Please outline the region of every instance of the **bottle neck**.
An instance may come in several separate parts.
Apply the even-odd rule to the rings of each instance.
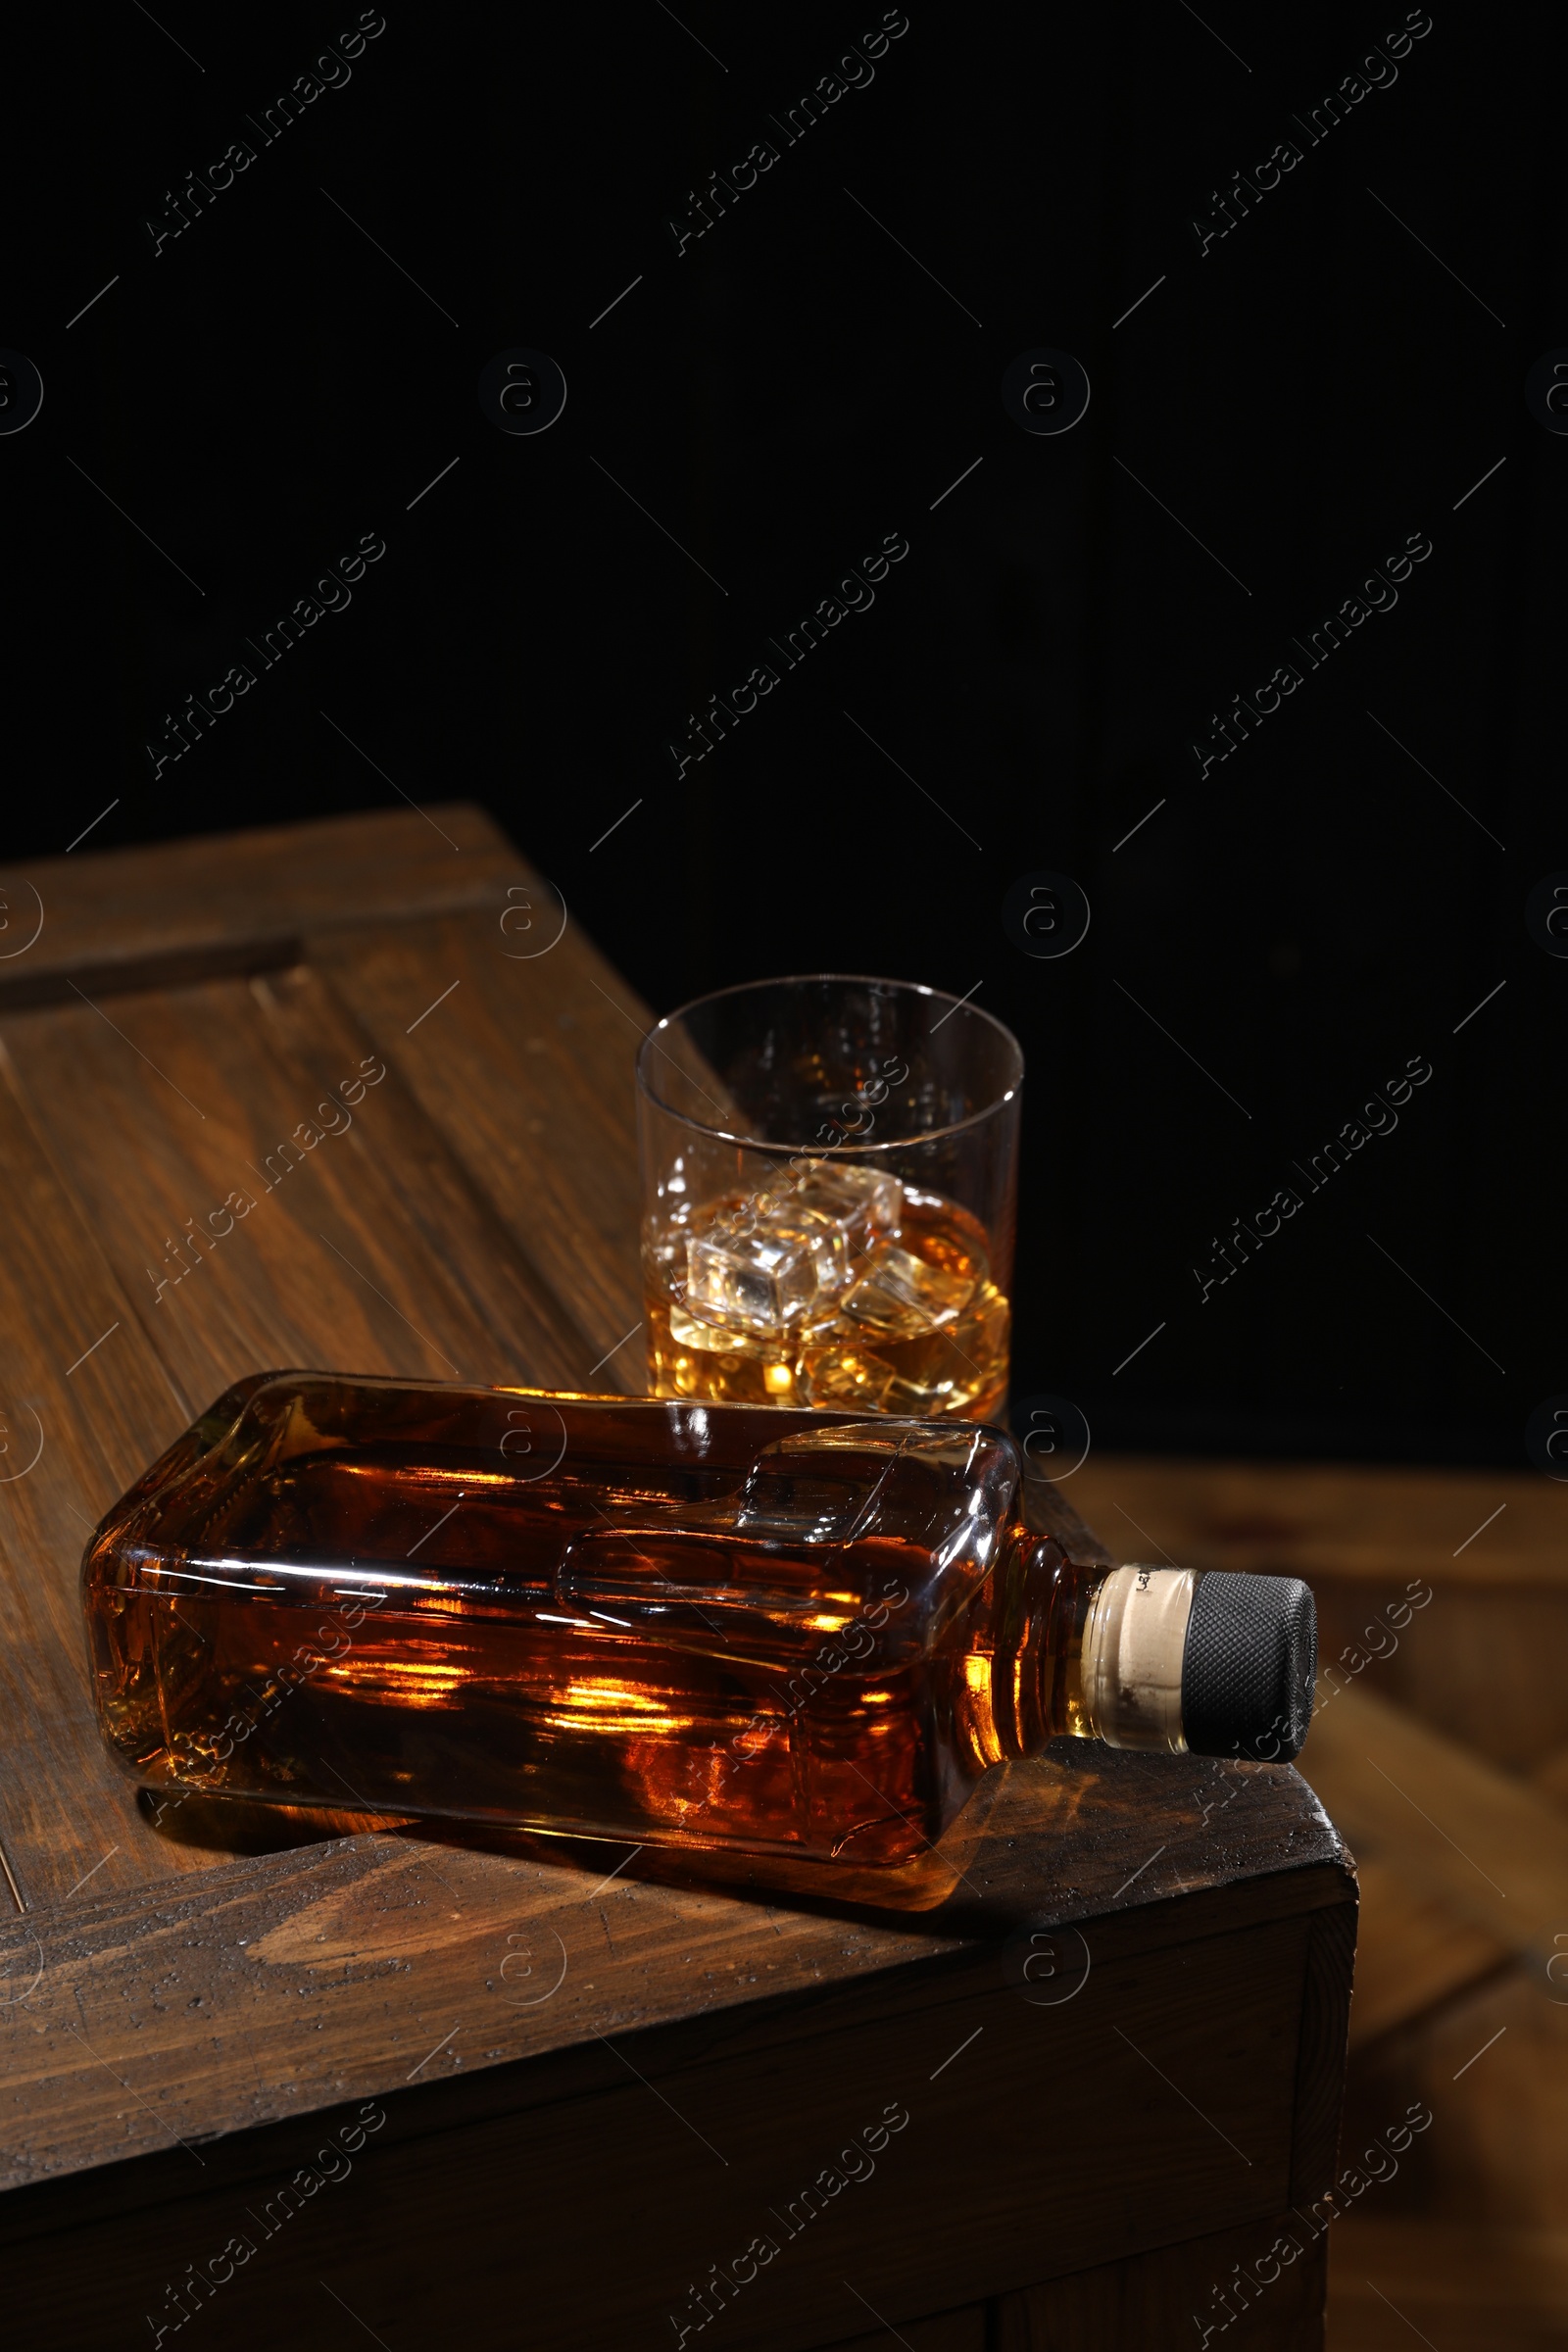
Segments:
[[[1097,1584],[1082,1632],[1078,1662],[1085,1735],[1119,1747],[1161,1752],[1184,1752],[1187,1748],[1183,1717],[1184,1664],[1197,1579],[1191,1570],[1132,1565],[1109,1570]]]
[[[989,1607],[975,1615],[964,1664],[964,1715],[978,1761],[1026,1760],[1061,1735],[1097,1740],[1113,1746],[1162,1752],[1184,1752],[1181,1677],[1196,1580],[1192,1571],[1133,1566],[1111,1568],[1070,1562],[1055,1539],[1014,1526],[989,1584]]]

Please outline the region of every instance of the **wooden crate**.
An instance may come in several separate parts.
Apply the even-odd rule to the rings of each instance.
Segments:
[[[234,1377],[270,1364],[635,1391],[641,1384],[631,1058],[650,1016],[486,817],[460,806],[47,862],[9,878],[8,905],[43,913],[36,940],[0,966],[0,1177],[9,1211],[0,1298],[7,1343],[0,1404],[0,1848],[15,1914],[0,1936],[1,2238],[16,2340],[61,2347],[200,2339],[244,2346],[675,2343],[790,2347],[888,2340],[939,2348],[1186,2345],[1228,2276],[1294,2230],[1301,2249],[1228,2342],[1318,2343],[1324,2242],[1306,2216],[1335,2175],[1355,1888],[1337,1835],[1290,1769],[1111,1755],[1074,1742],[989,1784],[959,1826],[941,1902],[909,1916],[713,1886],[623,1849],[446,1837],[358,1818],[288,1823],[192,1799],[154,1818],[101,1750],[88,1706],[75,1573],[86,1533],[134,1474]],[[1090,1557],[1108,1557],[1050,1495],[1043,1520]]]

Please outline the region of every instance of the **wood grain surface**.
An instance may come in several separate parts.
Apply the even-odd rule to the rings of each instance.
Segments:
[[[1091,1458],[1067,1489],[1108,1530],[1137,1521],[1153,1549],[1245,1571],[1292,1567],[1314,1584],[1322,1633],[1320,1705],[1300,1767],[1357,1849],[1361,1893],[1346,2150],[1366,2145],[1415,2098],[1436,2118],[1396,2180],[1361,2197],[1330,2234],[1329,2342],[1333,2352],[1368,2352],[1424,2338],[1446,2352],[1568,2344],[1568,2183],[1562,2162],[1562,2116],[1568,2108],[1568,1895],[1562,1836],[1568,1817],[1568,1494],[1554,1480],[1514,1472]],[[1413,1586],[1422,1604],[1411,1613],[1398,1605]]]
[[[672,2339],[668,2315],[686,2308],[688,2284],[765,2234],[779,2258],[723,2311],[723,2342],[758,2348],[830,2342],[843,2327],[846,2277],[892,2324],[1233,2225],[1265,2222],[1289,2200],[1298,2023],[1314,1915],[1296,1914],[1147,1946],[1135,1933],[1107,1938],[1074,2000],[1048,2007],[1019,1998],[987,1946],[914,1959],[854,1984],[824,1981],[809,2001],[763,1992],[717,2016],[698,1995],[687,2021],[660,2030],[635,2015],[577,2035],[535,2067],[494,2067],[481,2082],[406,2086],[446,2027],[432,2014],[427,2046],[400,2052],[401,2091],[257,2132],[178,2145],[151,2166],[113,2168],[90,2211],[77,2193],[67,2237],[49,2229],[61,2199],[46,2186],[4,2201],[28,2235],[6,2248],[13,2313],[34,2327],[68,2320],[67,2342],[104,2340],[118,2314],[157,2309],[173,2251],[222,2246],[236,2230],[270,2254],[243,2215],[266,2221],[268,2185],[316,2165],[352,2114],[384,2117],[353,2181],[333,2186],[331,2256],[318,2230],[289,2235],[289,2254],[312,2235],[333,2286],[375,2334],[412,2327],[416,2340],[522,2340],[491,2332],[517,2290],[519,2245],[526,2249],[527,2343],[560,2348]],[[277,2341],[299,2297],[299,2263],[262,2260],[225,2316],[225,2339],[242,2347]],[[401,2266],[364,2215],[368,2196],[383,2211],[416,2214],[444,2255],[421,2273]],[[797,2200],[830,2167],[841,2179],[813,2214]],[[954,2153],[968,2144],[984,2164],[968,2183],[956,2178]],[[741,1967],[758,1966],[756,1936],[735,1947]],[[612,2220],[616,2261],[601,2259]]]
[[[1190,2239],[1179,2245],[1106,2264],[1001,2300],[997,2352],[1145,2352],[1150,2345],[1202,2346],[1205,2325],[1228,2352],[1319,2352],[1323,2339],[1322,2313],[1328,2242],[1320,2235],[1278,2272],[1269,2288],[1229,2316],[1231,2306],[1216,2301],[1240,2265],[1250,2267],[1281,2237],[1294,2231],[1293,2244],[1308,2234],[1289,2209],[1275,2216]],[[1186,2323],[1183,2331],[1172,2326],[1178,2316]]]
[[[1424,2334],[1446,2352],[1557,2352],[1565,2339],[1564,2315],[1568,2310],[1568,2230],[1497,2225],[1490,2229],[1460,2218],[1439,2222],[1414,2217],[1378,2220],[1348,2216],[1331,2240],[1342,2289],[1338,2290],[1333,2340],[1336,2352],[1385,2352],[1403,2337],[1414,2343]]]
[[[35,944],[0,972],[0,1182],[10,1214],[0,1272],[0,2231],[24,2340],[63,2345],[154,2340],[175,2279],[229,2344],[340,2344],[353,2318],[392,2343],[671,2341],[667,2301],[735,2250],[823,2142],[908,2088],[910,2161],[834,2235],[825,2227],[713,2328],[735,2345],[846,2344],[890,2324],[932,2352],[968,2352],[1000,2325],[998,2299],[1071,2274],[1145,2260],[1120,2295],[1153,2294],[1162,2245],[1266,2217],[1332,2168],[1353,1929],[1353,1879],[1322,1806],[1290,1769],[1118,1755],[1072,1741],[988,1783],[942,1848],[909,1873],[775,1886],[713,1883],[667,1856],[558,1839],[436,1838],[398,1823],[144,1801],[105,1759],[88,1703],[76,1568],[90,1527],[141,1468],[236,1376],[287,1364],[609,1392],[642,1388],[632,1059],[650,1017],[551,891],[476,808],[447,807],[44,863],[8,878],[12,905],[42,908]],[[220,2296],[207,2260],[272,2191],[370,2102],[383,2119],[363,2162]],[[1030,1515],[1081,1559],[1106,1552],[1054,1489],[1031,1481]],[[549,2189],[550,2230],[528,2235],[524,2338],[513,2216]],[[415,2216],[459,2251],[464,2284],[421,2253]],[[1061,2162],[1061,2113],[1076,2100],[1085,2161]],[[624,2259],[602,2259],[608,2210]]]
[[[1521,1470],[1456,1470],[1305,1462],[1233,1462],[1092,1453],[1070,1482],[1069,1493],[1105,1538],[1124,1549],[1142,1528],[1148,1541],[1194,1566],[1297,1574],[1312,1582],[1356,1579],[1362,1601],[1398,1592],[1410,1577],[1442,1578],[1444,1589],[1537,1586],[1559,1595],[1568,1546],[1568,1486]]]
[[[211,972],[269,968],[298,959],[305,935],[391,919],[430,917],[454,909],[504,911],[527,899],[523,918],[547,905],[551,894],[480,808],[459,804],[434,811],[341,817],[235,834],[192,838],[13,866],[6,875],[15,932],[31,917],[38,937],[0,978],[0,1004],[30,1004],[83,992],[174,985]]]
[[[1497,1945],[1528,1958],[1551,1954],[1553,1934],[1568,1918],[1568,1814],[1518,1777],[1504,1773],[1405,1710],[1356,1686],[1322,1704],[1313,1725],[1308,1768],[1319,1793],[1351,1837],[1379,1857],[1396,1857],[1401,1877]]]
[[[988,2306],[976,2305],[965,2309],[903,2323],[900,2331],[912,2352],[987,2352]],[[889,2339],[887,2325],[880,2322],[874,2333],[859,2335],[829,2347],[827,2352],[885,2352]],[[865,2299],[846,2283],[846,2309],[852,2310]]]

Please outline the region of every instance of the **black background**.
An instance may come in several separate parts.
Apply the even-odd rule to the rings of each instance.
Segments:
[[[248,124],[358,14],[167,5],[13,27],[3,95],[11,250],[0,335],[43,371],[43,411],[0,451],[6,528],[6,857],[59,854],[114,801],[82,850],[362,808],[472,797],[489,807],[654,1005],[769,971],[858,968],[969,991],[1021,1036],[1028,1057],[1016,1387],[1074,1397],[1103,1445],[1516,1461],[1530,1408],[1568,1382],[1559,1341],[1564,966],[1525,933],[1531,885],[1565,865],[1557,690],[1567,445],[1530,416],[1524,375],[1568,335],[1564,296],[1560,13],[1444,8],[1396,70],[1314,146],[1297,124],[1406,13],[1204,8],[911,10],[873,72],[791,146],[773,123],[883,20],[880,9],[407,10],[270,145]],[[666,744],[892,531],[910,543],[876,594],[680,781]],[[368,531],[387,544],[353,595],[156,781],[146,745]],[[1200,776],[1190,747],[1222,711],[1417,532],[1434,552],[1233,757]],[[1025,434],[1002,408],[1004,368],[1036,345],[1075,353],[1094,386],[1084,420],[1059,438]],[[1074,876],[1094,908],[1084,944],[1060,961],[1026,958],[1001,924],[1007,886],[1038,867]],[[514,344],[553,354],[570,389],[547,434],[505,436],[479,411],[479,369]],[[1415,1055],[1434,1076],[1318,1195],[1292,1173]],[[1305,1206],[1231,1282],[1199,1300],[1214,1239],[1294,1182]],[[1190,222],[1288,137],[1303,160],[1201,256]],[[144,222],[239,137],[257,160],[156,255]],[[779,161],[680,254],[667,221],[765,137]]]

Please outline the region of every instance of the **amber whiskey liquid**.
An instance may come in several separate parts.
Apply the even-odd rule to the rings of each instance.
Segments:
[[[1006,1401],[1009,1305],[993,1280],[986,1231],[969,1211],[938,1194],[901,1185],[898,1178],[824,1161],[796,1163],[766,1196],[734,1194],[698,1203],[670,1200],[643,1235],[644,1299],[651,1390],[658,1396],[829,1407],[919,1417],[997,1418]]]
[[[141,1783],[308,1807],[466,1818],[551,1833],[898,1867],[938,1839],[989,1765],[1033,1753],[1055,1733],[1180,1750],[1195,1582],[1186,1572],[1077,1566],[1021,1523],[1017,1449],[1000,1431],[717,1404],[589,1398],[290,1372],[254,1377],[224,1395],[105,1519],[84,1555],[83,1584],[97,1710],[111,1749]]]

